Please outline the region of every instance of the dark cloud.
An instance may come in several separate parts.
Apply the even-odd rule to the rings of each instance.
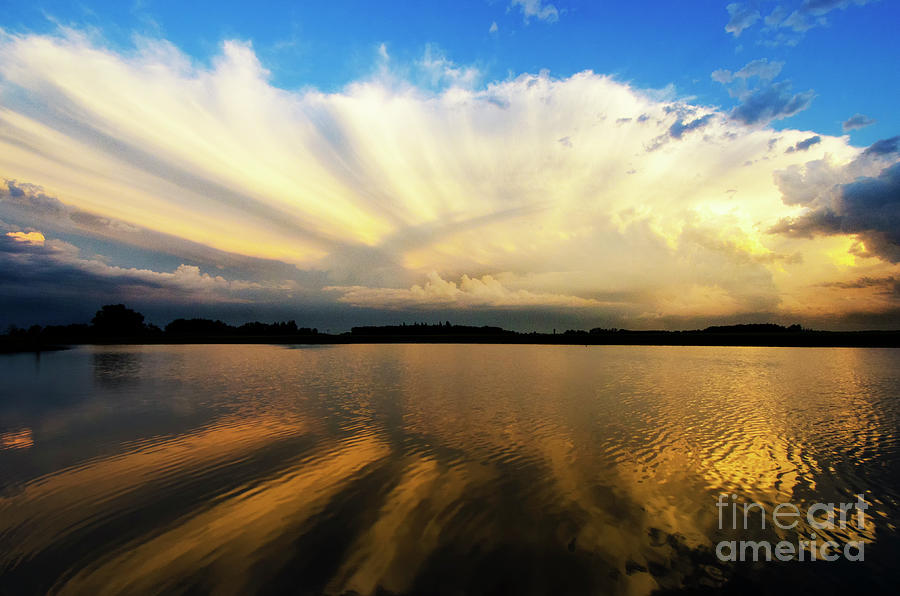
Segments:
[[[69,221],[82,228],[97,232],[116,230],[120,232],[135,232],[139,229],[122,221],[103,217],[74,208],[65,204],[57,198],[47,195],[41,186],[28,183],[22,183],[15,180],[5,180],[4,185],[0,187],[0,205],[27,213],[29,219],[37,223],[42,223],[46,221]]]
[[[749,125],[767,123],[773,120],[786,118],[806,109],[813,100],[815,93],[811,90],[795,94],[791,93],[791,83],[787,81],[781,81],[749,92],[742,97],[742,103],[732,110],[731,118]]]
[[[819,135],[815,135],[806,139],[802,141],[797,142],[794,146],[788,148],[784,153],[790,153],[802,151],[806,151],[813,145],[817,144],[821,142],[821,138]]]
[[[726,86],[730,95],[739,98],[740,102],[731,112],[732,119],[751,125],[758,124],[765,124],[771,121],[789,117],[807,108],[815,95],[814,90],[793,94],[791,81],[771,82],[782,70],[784,62],[770,62],[764,58],[751,61],[736,72],[724,69],[715,70],[711,75],[712,79]]]
[[[685,123],[680,118],[669,127],[669,134],[672,138],[679,139],[682,137],[685,132],[689,132],[693,130],[699,129],[707,125],[713,119],[713,114],[707,114],[707,115],[697,118]]]
[[[18,241],[6,235],[0,235],[0,295],[25,303],[37,297],[77,300],[101,299],[107,296],[122,296],[122,278],[107,277],[91,274],[73,264],[72,259],[77,252],[70,244],[49,242],[41,245]]]
[[[181,265],[171,272],[159,272],[147,269],[115,267],[107,264],[102,256],[82,257],[77,247],[61,240],[45,239],[41,233],[8,232],[0,236],[0,293],[7,298],[14,298],[24,303],[38,297],[65,299],[77,301],[86,300],[124,301],[138,298],[142,300],[181,304],[203,301],[212,303],[239,302],[277,297],[284,299],[297,286],[258,283],[239,280],[229,280],[221,276],[204,273],[197,266]]]
[[[769,231],[775,233],[808,237],[817,235],[856,234],[863,243],[856,248],[857,255],[876,256],[894,263],[900,262],[900,161],[880,171],[878,177],[861,177],[850,183],[839,185],[833,204],[818,206],[808,213],[799,217],[782,220]]]
[[[148,316],[149,321],[161,326],[178,317],[197,317],[220,318],[233,324],[256,320],[269,321],[295,319],[302,325],[345,331],[352,325],[396,323],[397,312],[385,313],[376,310],[358,311],[331,304],[317,290],[285,289],[285,283],[259,287],[255,284],[244,284],[240,287],[222,278],[205,276],[189,266],[171,275],[145,270],[110,267],[98,259],[82,258],[76,246],[57,240],[28,242],[0,233],[0,333],[10,325],[87,323],[102,304],[124,303]],[[460,320],[458,311],[454,320]]]
[[[830,209],[826,208],[814,211],[800,217],[783,219],[769,229],[770,233],[782,234],[792,236],[810,238],[820,234],[839,233],[834,231],[840,229],[841,217]]]
[[[667,114],[675,114],[683,118],[689,116],[691,116],[696,113],[697,109],[693,106],[682,103],[672,103],[664,106],[663,111]]]
[[[69,214],[69,209],[56,198],[46,195],[40,187],[26,183],[19,183],[15,180],[4,180],[4,184],[0,186],[0,202],[9,203],[19,207],[24,207],[40,215],[61,216]]]
[[[676,114],[677,118],[670,126],[667,131],[651,140],[649,144],[645,145],[645,149],[648,153],[655,151],[669,142],[671,139],[680,140],[685,133],[705,127],[710,123],[714,116],[712,113],[696,118],[691,118],[696,111],[677,104],[673,104],[664,108],[667,114]]]
[[[882,293],[900,297],[900,279],[893,276],[875,277],[864,276],[850,282],[827,282],[820,284],[823,287],[830,287],[844,289],[882,288]]]
[[[41,186],[5,179],[0,186],[0,213],[21,226],[53,231],[63,236],[74,234],[100,239],[120,245],[136,248],[160,255],[169,255],[179,262],[197,264],[208,268],[221,270],[221,274],[254,280],[293,279],[305,278],[304,283],[310,282],[309,275],[305,275],[293,265],[278,260],[252,257],[224,251],[179,237],[132,225],[123,221],[82,211],[46,194]]]
[[[725,31],[731,33],[736,37],[740,36],[741,32],[754,24],[761,16],[758,10],[756,10],[744,3],[731,3],[725,7],[730,16],[730,20],[725,27]]]
[[[888,155],[894,153],[900,152],[900,136],[897,136],[877,141],[871,145],[865,150],[864,155]]]
[[[873,124],[877,121],[862,114],[858,113],[842,123],[842,128],[844,132],[863,128]]]

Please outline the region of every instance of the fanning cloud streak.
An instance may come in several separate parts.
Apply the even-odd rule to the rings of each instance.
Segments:
[[[791,114],[812,98],[772,85],[759,92],[785,99],[776,109],[761,100],[733,113],[681,101],[671,93],[637,89],[608,76],[584,72],[562,79],[530,74],[477,86],[478,71],[453,63],[430,47],[418,65],[428,70],[429,89],[415,86],[382,47],[372,76],[335,93],[274,88],[250,44],[228,40],[210,64],[195,63],[166,41],[142,39],[129,51],[112,50],[101,41],[69,29],[53,36],[0,34],[0,219],[4,220],[3,276],[17,279],[17,297],[36,290],[20,262],[27,258],[32,270],[63,267],[74,280],[83,272],[85,284],[126,278],[128,287],[158,286],[157,299],[175,301],[317,301],[347,308],[401,309],[549,309],[638,326],[679,325],[688,320],[762,315],[813,320],[832,314],[893,312],[895,297],[834,284],[899,274],[889,247],[859,249],[874,227],[816,227],[817,234],[798,232],[823,204],[821,199],[798,200],[789,180],[813,171],[842,172],[831,184],[890,184],[877,176],[898,156],[884,150],[863,169],[856,166],[866,154],[842,138],[794,130],[773,131],[762,123]],[[98,238],[152,255],[140,263],[105,265],[102,257],[78,257],[78,238]],[[773,78],[781,65],[758,63],[722,79]],[[855,186],[859,200],[843,208],[867,210],[874,194]],[[153,253],[177,259],[174,267],[153,263]],[[840,298],[850,292],[866,293],[866,300]],[[873,181],[853,183],[855,169]],[[43,245],[27,241],[28,234],[42,234]]]
[[[370,306],[397,309],[406,309],[420,307],[434,307],[460,305],[464,306],[525,307],[529,306],[548,307],[585,307],[602,306],[602,303],[596,300],[553,294],[536,293],[525,290],[509,290],[498,280],[489,275],[473,279],[464,274],[458,284],[441,278],[435,271],[428,274],[428,281],[423,285],[414,285],[409,289],[371,288],[356,286],[330,286],[323,290],[341,292],[342,296],[337,300],[357,306]]]

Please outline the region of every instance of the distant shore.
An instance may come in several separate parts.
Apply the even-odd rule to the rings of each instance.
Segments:
[[[503,344],[572,345],[722,346],[771,347],[900,347],[900,332],[888,331],[835,332],[821,331],[804,331],[793,333],[713,333],[701,331],[620,331],[605,333],[523,333],[504,331],[500,333],[476,334],[368,334],[354,333],[330,334],[326,333],[267,336],[185,335],[178,336],[85,338],[66,342],[44,343],[4,337],[0,339],[0,353],[40,352],[62,350],[77,345],[150,345],[173,344],[297,344],[320,345],[361,344]]]
[[[47,326],[33,325],[27,329],[11,327],[9,333],[0,337],[0,353],[38,352],[60,350],[76,345],[179,344],[302,344],[313,345],[410,343],[589,345],[731,346],[790,347],[900,347],[900,331],[824,331],[805,329],[798,325],[784,326],[770,323],[715,326],[695,330],[677,331],[654,330],[640,331],[612,328],[570,329],[560,333],[518,332],[495,326],[458,325],[448,322],[353,327],[349,332],[337,334],[321,333],[315,328],[298,326],[294,320],[270,323],[248,322],[236,327],[219,320],[200,319],[175,319],[163,328],[145,322],[142,314],[119,304],[102,306],[90,324],[51,325]]]

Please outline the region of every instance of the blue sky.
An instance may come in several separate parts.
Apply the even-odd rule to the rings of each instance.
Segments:
[[[900,36],[896,35],[900,4],[888,1],[797,0],[745,2],[536,2],[536,14],[527,14],[524,5],[497,0],[371,3],[336,0],[325,2],[185,2],[149,0],[130,2],[69,2],[32,0],[5,2],[3,27],[13,32],[54,30],[59,25],[98,29],[107,40],[127,49],[136,34],[165,38],[201,63],[219,53],[223,39],[249,40],[277,86],[285,88],[312,87],[331,92],[373,71],[381,43],[394,59],[410,62],[420,58],[428,45],[456,64],[476,66],[482,73],[481,83],[548,69],[552,76],[563,77],[585,70],[612,75],[641,88],[662,88],[673,84],[679,97],[693,98],[694,103],[730,107],[738,103],[725,86],[712,80],[710,74],[719,69],[737,70],[755,59],[784,63],[777,81],[790,81],[795,92],[814,90],[815,96],[809,107],[788,119],[772,122],[776,128],[787,126],[836,135],[843,134],[841,123],[859,112],[877,123],[850,132],[854,144],[865,145],[900,132],[900,116],[895,106],[900,93]],[[810,16],[810,29],[766,25],[766,18],[783,9],[786,16],[805,5],[821,8]],[[736,35],[725,28],[733,18],[726,7],[730,4],[761,16]]]
[[[127,302],[161,323],[181,313],[230,319],[296,318],[299,323],[337,329],[351,324],[449,319],[535,329],[582,327],[681,328],[723,323],[776,321],[828,328],[900,327],[900,60],[900,3],[883,0],[799,0],[631,3],[501,0],[442,3],[284,3],[0,1],[0,324],[35,322],[38,312],[54,323],[87,318],[103,302]]]

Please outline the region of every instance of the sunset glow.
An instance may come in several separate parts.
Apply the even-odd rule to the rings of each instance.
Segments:
[[[224,38],[206,59],[189,54],[164,35],[135,35],[129,48],[113,43],[96,30],[61,25],[51,32],[1,31],[0,39],[0,223],[4,232],[2,265],[14,278],[16,296],[66,294],[64,287],[47,292],[42,278],[25,274],[17,264],[79,276],[85,289],[102,285],[125,299],[141,296],[152,314],[154,304],[264,304],[283,312],[317,309],[399,311],[399,319],[438,307],[464,320],[474,309],[502,323],[508,310],[534,310],[535,323],[558,316],[642,328],[759,319],[856,326],[896,324],[900,252],[896,234],[898,159],[896,136],[862,147],[848,135],[785,127],[786,114],[746,116],[750,100],[735,108],[704,104],[675,87],[643,88],[618,75],[584,69],[570,74],[516,71],[494,79],[477,64],[464,65],[429,43],[417,58],[393,56],[390,43],[371,48],[368,72],[333,90],[279,86],[251,39]],[[785,66],[763,58],[710,76],[741,98],[753,81],[765,89]],[[523,10],[522,14],[548,28],[564,14]],[[799,92],[792,102],[813,101]],[[878,191],[887,198],[866,203]]]

